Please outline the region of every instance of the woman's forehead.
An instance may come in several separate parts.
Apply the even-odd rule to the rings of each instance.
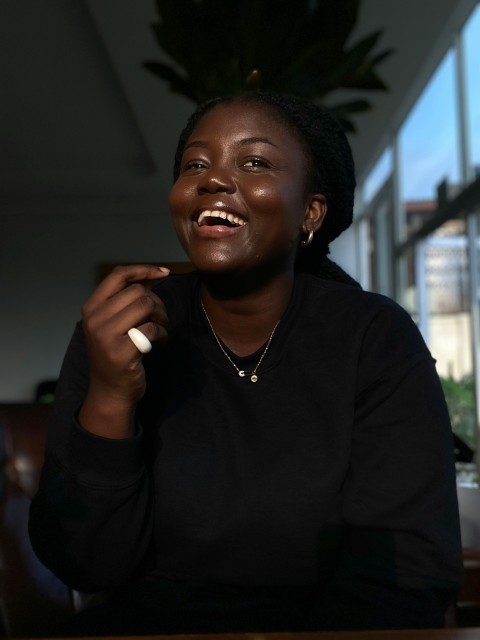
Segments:
[[[202,116],[194,128],[187,143],[192,140],[206,136],[215,138],[221,133],[241,137],[249,137],[253,136],[266,137],[270,136],[288,138],[288,143],[298,143],[300,136],[293,126],[273,107],[267,104],[255,101],[233,100],[216,105]]]

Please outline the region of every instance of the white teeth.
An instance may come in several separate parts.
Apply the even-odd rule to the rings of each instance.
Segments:
[[[242,226],[246,225],[246,221],[239,217],[231,213],[227,213],[223,211],[215,210],[205,210],[201,212],[201,213],[197,221],[198,225],[201,226],[204,224],[204,220],[207,218],[215,217],[228,220],[230,223]]]

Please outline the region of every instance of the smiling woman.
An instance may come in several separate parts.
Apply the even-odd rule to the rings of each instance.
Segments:
[[[227,271],[243,280],[247,274],[261,272],[272,263],[280,278],[292,274],[300,230],[315,231],[320,227],[326,211],[324,195],[313,193],[306,183],[307,161],[300,139],[282,124],[272,108],[252,102],[248,111],[243,103],[230,102],[220,104],[206,112],[194,129],[184,148],[177,178],[170,195],[170,205],[176,230],[182,244],[193,263],[204,272]],[[222,214],[228,221],[228,215],[235,224],[224,224]]]
[[[196,271],[179,277],[147,264],[118,268],[106,277],[86,303],[61,371],[40,489],[31,510],[30,535],[40,559],[68,584],[82,591],[115,590],[103,605],[86,609],[58,632],[64,635],[139,634],[443,626],[443,614],[459,585],[461,565],[451,429],[433,360],[410,317],[391,300],[364,291],[327,258],[329,243],[351,224],[355,181],[351,151],[341,128],[325,110],[290,97],[256,93],[212,101],[194,112],[179,140],[169,201],[175,229]],[[151,351],[139,350],[128,336],[132,326],[154,345]]]

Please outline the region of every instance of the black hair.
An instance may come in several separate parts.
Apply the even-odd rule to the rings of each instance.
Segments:
[[[359,286],[356,282],[328,257],[330,242],[351,225],[353,217],[354,192],[356,187],[354,163],[351,149],[343,129],[334,116],[325,107],[288,95],[259,92],[250,92],[238,96],[222,97],[211,100],[199,106],[189,119],[179,138],[174,163],[174,180],[178,179],[183,152],[187,141],[197,124],[206,113],[218,105],[230,102],[251,102],[267,106],[289,127],[301,144],[305,154],[309,171],[307,178],[309,191],[324,194],[327,204],[327,213],[321,227],[314,235],[310,246],[298,251],[296,261],[296,269],[317,275],[324,278],[336,280]]]

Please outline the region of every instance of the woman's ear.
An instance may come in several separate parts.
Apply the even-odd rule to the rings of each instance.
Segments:
[[[327,205],[326,198],[321,194],[313,194],[310,199],[303,223],[302,228],[305,233],[309,233],[311,231],[316,232],[321,226],[327,212]]]

